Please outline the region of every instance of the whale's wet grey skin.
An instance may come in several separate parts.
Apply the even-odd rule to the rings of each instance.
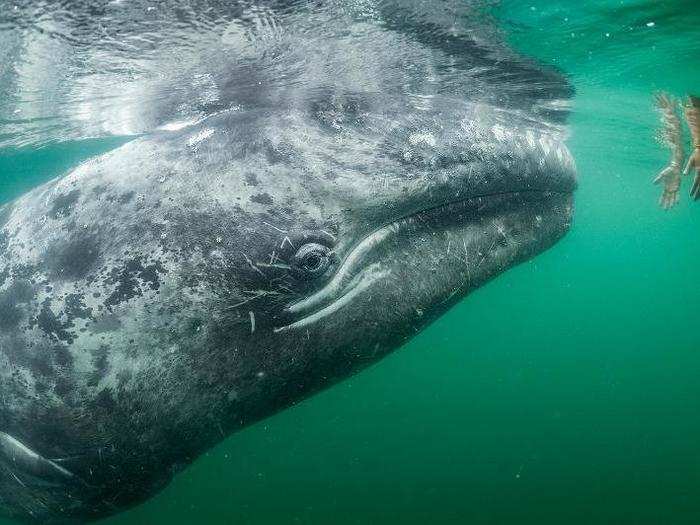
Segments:
[[[110,153],[91,160],[0,209],[0,508],[8,516],[45,523],[98,518],[145,500],[167,484],[174,473],[224,437],[362,369],[398,347],[459,300],[492,277],[548,248],[568,230],[572,214],[573,162],[563,143],[565,108],[572,91],[561,75],[538,67],[501,45],[485,19],[464,12],[458,20],[437,2],[428,10],[407,2],[354,5],[299,3],[224,7],[214,3],[198,27],[209,56],[191,40],[182,48],[202,54],[213,92],[185,107],[178,98],[190,88],[173,84],[175,104],[162,103],[139,121],[138,98],[130,100],[128,119],[142,135]],[[107,15],[100,31],[109,31],[124,9],[125,42],[140,32],[138,9],[167,27],[171,11],[153,14],[137,2],[109,2],[91,16],[64,6],[52,23],[82,55],[113,49],[90,21]],[[70,137],[91,133],[105,122],[91,115],[71,121],[62,111],[77,101],[54,107]],[[4,137],[46,133],[17,124]],[[178,49],[167,32],[151,44]],[[275,26],[277,33],[265,36],[262,21]],[[19,28],[21,16],[5,24]]]

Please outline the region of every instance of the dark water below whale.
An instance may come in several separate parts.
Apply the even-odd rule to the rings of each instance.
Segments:
[[[694,524],[700,522],[700,289],[700,205],[687,198],[687,179],[679,206],[665,213],[655,205],[660,190],[649,182],[667,160],[667,154],[653,139],[657,121],[651,93],[662,89],[678,96],[700,92],[700,9],[695,1],[502,1],[493,7],[516,49],[564,69],[576,88],[569,143],[581,176],[574,226],[568,236],[551,250],[501,276],[465,300],[394,355],[350,380],[229,438],[186,470],[161,494],[140,507],[104,522],[112,525],[209,523],[213,524],[562,523]],[[22,149],[0,149],[0,201],[5,201],[122,142],[117,138]]]

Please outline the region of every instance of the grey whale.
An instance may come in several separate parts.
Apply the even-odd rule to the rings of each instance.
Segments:
[[[167,485],[172,476],[225,437],[363,369],[394,350],[475,289],[502,272],[550,247],[568,231],[572,216],[576,166],[565,145],[567,104],[574,91],[563,76],[509,50],[484,18],[466,13],[459,23],[439,1],[430,11],[421,2],[369,2],[371,12],[332,2],[244,2],[233,5],[211,1],[210,9],[178,15],[195,29],[194,52],[202,61],[184,64],[165,82],[158,76],[143,90],[144,104],[126,104],[135,139],[0,207],[0,513],[36,523],[84,522],[116,513],[147,499]],[[82,54],[113,50],[127,65],[137,63],[127,47],[147,33],[140,20],[152,17],[164,27],[182,4],[168,1],[170,12],[150,11],[144,1],[96,2],[91,9],[62,2],[67,15],[54,20],[66,47]],[[75,100],[50,109],[64,118],[65,139],[111,132],[101,110],[77,120]],[[32,4],[19,2],[19,14],[11,14],[4,27],[19,27],[34,15]],[[160,51],[176,48],[179,41],[166,30],[149,45]],[[100,40],[96,19],[108,28],[118,26],[128,33]]]

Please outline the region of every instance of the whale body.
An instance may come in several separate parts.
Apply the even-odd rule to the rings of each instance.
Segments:
[[[81,67],[100,66],[81,76],[56,70],[55,97],[36,110],[20,96],[10,99],[7,111],[47,111],[63,123],[56,131],[41,120],[20,122],[0,135],[7,143],[125,133],[135,135],[131,141],[0,207],[0,511],[9,517],[41,523],[85,522],[118,512],[154,496],[179,471],[225,437],[363,369],[392,352],[483,283],[552,246],[571,226],[575,164],[564,143],[571,86],[559,73],[516,54],[501,42],[498,31],[476,9],[456,15],[448,3],[402,2],[197,2],[168,1],[151,8],[148,1],[60,3],[21,3],[0,25],[6,49],[33,64],[31,49],[45,40],[82,57]],[[23,72],[16,70],[6,82],[21,94]],[[32,33],[33,20],[47,21],[45,31]]]

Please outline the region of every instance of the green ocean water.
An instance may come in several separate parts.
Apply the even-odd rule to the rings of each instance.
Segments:
[[[507,272],[473,294],[403,348],[375,366],[333,388],[229,438],[179,475],[164,492],[140,507],[104,522],[111,525],[208,523],[215,524],[337,524],[436,523],[509,524],[513,523],[700,524],[700,273],[700,203],[690,202],[686,180],[680,205],[665,213],[656,204],[660,190],[650,182],[667,161],[668,153],[653,140],[658,121],[651,94],[662,89],[678,96],[700,92],[700,8],[695,1],[504,1],[492,8],[518,50],[563,69],[576,88],[569,144],[577,162],[580,181],[573,229],[560,243],[537,258]],[[0,153],[0,201],[5,201],[122,142],[114,139]]]

